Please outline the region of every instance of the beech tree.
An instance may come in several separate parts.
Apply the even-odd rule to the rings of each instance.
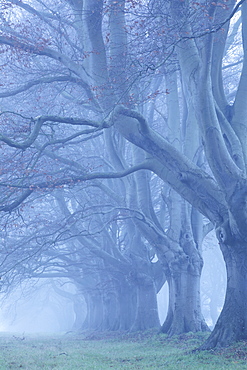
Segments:
[[[225,260],[228,277],[225,304],[214,330],[202,348],[206,349],[229,344],[234,341],[246,338],[246,237],[246,117],[244,96],[246,73],[245,55],[247,6],[245,0],[219,2],[195,1],[137,1],[65,0],[58,3],[34,1],[27,3],[16,0],[2,3],[0,43],[2,47],[3,90],[0,96],[3,100],[1,141],[4,160],[1,184],[3,190],[1,211],[11,211],[38,192],[47,192],[54,188],[77,184],[82,181],[98,178],[120,178],[140,170],[150,170],[167,183],[196,210],[206,217],[213,225]],[[167,65],[180,69],[175,78],[182,92],[178,100],[178,109],[183,112],[187,141],[193,143],[192,153],[177,147],[165,137],[166,133],[157,131],[148,104],[154,99],[160,101],[168,99],[169,92],[163,79]],[[222,80],[222,63],[225,53],[225,46],[232,34],[228,32],[230,21],[241,8],[243,61],[240,79],[235,84],[234,101],[227,101]],[[106,150],[105,161],[111,164],[100,171],[87,167],[79,152],[69,145],[76,140],[81,144],[87,139],[92,139],[103,134]],[[146,232],[145,237],[155,243],[160,261],[181,266],[193,267],[184,248],[163,248],[170,243],[166,236],[155,240]],[[204,169],[192,154],[198,144],[202,145],[208,166]],[[136,157],[130,157],[128,152],[132,147],[142,149],[141,161]],[[173,286],[185,282],[180,270],[178,279],[174,277]],[[166,111],[162,110],[153,116],[159,120]],[[64,154],[63,167],[58,160],[58,155]],[[66,160],[70,155],[74,161],[74,167]],[[84,169],[76,167],[77,160],[83,163]],[[200,256],[198,256],[198,272],[200,269]],[[194,246],[192,256],[197,256]],[[168,112],[171,120],[173,111]],[[13,85],[9,87],[10,77]]]
[[[178,216],[180,207],[179,202],[175,202],[179,208],[171,207],[172,211],[170,216],[178,221],[176,227],[172,220],[168,233],[164,232],[162,225],[158,221],[150,201],[146,200],[150,198],[148,185],[143,186],[143,182],[147,184],[148,178],[143,174],[139,174],[131,181],[132,185],[136,184],[137,192],[137,202],[135,202],[135,192],[131,191],[128,183],[124,185],[130,190],[125,192],[131,194],[125,206],[129,203],[133,206],[135,204],[136,208],[141,207],[144,217],[148,222],[135,221],[136,226],[131,228],[131,233],[136,234],[136,227],[145,237],[155,249],[164,267],[166,277],[170,276],[169,280],[170,290],[170,297],[169,314],[162,330],[171,334],[180,333],[186,331],[194,331],[207,329],[201,316],[199,288],[199,283],[202,261],[197,249],[193,243],[192,230],[188,232],[188,228],[186,223],[181,224],[181,218],[187,214],[187,211]],[[112,144],[111,134],[106,136],[111,155],[108,159],[117,170],[119,170],[119,165],[123,167],[124,159],[119,150],[116,150]],[[124,100],[128,96],[129,104],[132,104],[132,95],[139,101],[141,86],[139,82],[139,86],[134,86],[132,94],[124,94]],[[117,55],[112,63],[113,57],[110,58],[111,67],[109,73],[115,84],[114,69],[116,69]],[[186,235],[186,244],[191,243],[191,248],[186,247],[185,254],[180,246],[180,238],[183,233],[182,239]],[[149,315],[149,323],[142,321],[141,328],[147,328],[153,325],[154,320],[151,320]],[[135,151],[132,156],[134,161],[138,162],[138,158],[142,158],[141,154]],[[180,276],[176,276],[176,280],[182,282],[181,286],[174,282],[173,274],[177,275],[178,270]],[[114,5],[111,9],[116,16],[119,9]],[[183,256],[185,264],[182,273],[181,254]],[[118,93],[119,89],[123,89],[121,83],[118,88],[114,88],[114,93]],[[173,131],[179,131],[179,117],[177,117],[176,130]],[[193,269],[191,269],[192,264],[188,263],[188,254],[193,262]],[[153,109],[148,108],[147,112],[151,118]],[[143,314],[145,305],[138,303]],[[161,77],[155,82],[156,88],[161,82]],[[72,168],[76,164],[66,161]],[[114,55],[115,44],[110,50]],[[54,158],[54,154],[52,155],[46,151],[45,154]],[[191,303],[191,291],[195,292]],[[180,140],[175,136],[179,133],[174,132],[174,136],[175,140]],[[180,231],[182,225],[184,230],[182,234]],[[145,294],[141,294],[143,298],[148,296]],[[140,244],[140,241],[135,240],[136,244]],[[139,290],[144,288],[139,284]],[[137,68],[135,74],[140,73]],[[184,292],[180,291],[182,285]],[[175,98],[175,104],[179,104]],[[55,160],[59,160],[58,156],[56,156]],[[151,305],[152,299],[148,299]],[[152,308],[150,312],[156,312]],[[189,273],[190,269],[195,271]],[[136,328],[140,329],[137,323]],[[158,94],[154,92],[154,97]],[[148,285],[152,288],[153,284]],[[145,96],[141,98],[146,100]],[[145,110],[145,104],[142,105]],[[178,230],[175,233],[174,228]],[[176,89],[174,89],[175,94],[176,96]],[[44,187],[48,186],[43,184]]]
[[[52,196],[46,198],[42,197],[42,204],[37,200],[31,202],[31,207],[26,204],[22,212],[22,222],[18,221],[17,231],[8,226],[5,237],[5,245],[2,251],[3,262],[1,268],[1,281],[4,286],[8,286],[11,279],[11,289],[23,280],[51,279],[66,278],[71,280],[85,300],[87,307],[87,317],[81,327],[75,326],[76,330],[145,330],[160,327],[158,316],[156,294],[163,285],[165,278],[160,261],[154,261],[154,253],[143,241],[140,234],[133,223],[133,213],[140,217],[142,212],[132,211],[126,207],[117,207],[113,200],[99,189],[93,191],[92,187],[86,185],[79,190],[67,189],[54,191]],[[79,311],[79,303],[75,302],[77,309],[77,317],[80,318]],[[110,195],[117,199],[117,194],[111,189]],[[83,315],[84,307],[80,307]]]

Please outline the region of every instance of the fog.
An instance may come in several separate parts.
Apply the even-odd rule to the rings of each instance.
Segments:
[[[77,296],[76,288],[72,284],[65,281],[48,279],[37,281],[30,281],[22,284],[17,288],[12,290],[8,295],[3,295],[0,316],[0,328],[1,332],[27,333],[63,333],[73,331],[76,318],[74,303],[73,298]],[[203,249],[204,265],[202,273],[201,286],[201,292],[202,312],[207,323],[212,330],[220,313],[223,305],[226,286],[226,273],[224,263],[213,232],[212,232],[204,239]],[[166,282],[157,294],[157,298],[160,323],[162,324],[166,318],[168,307],[168,284]],[[82,322],[86,317],[86,305],[82,298],[80,302],[80,309],[82,317]],[[69,297],[61,296],[62,292]],[[61,289],[58,295],[58,289]]]
[[[28,333],[45,333],[66,332],[72,328],[75,318],[73,306],[73,302],[56,294],[52,288],[51,284],[36,284],[35,288],[31,285],[31,289],[26,283],[25,287],[19,288],[12,292],[9,296],[4,298],[1,310],[1,331]]]
[[[203,252],[204,266],[202,271],[201,282],[201,291],[202,313],[206,321],[210,328],[213,328],[223,307],[226,289],[226,270],[222,254],[219,247],[214,231],[211,231],[204,240],[203,247]]]

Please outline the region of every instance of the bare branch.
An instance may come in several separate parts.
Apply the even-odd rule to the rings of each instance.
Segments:
[[[12,47],[21,49],[32,54],[46,56],[57,61],[61,63],[69,69],[73,73],[81,78],[86,75],[85,74],[85,69],[80,65],[74,62],[69,58],[63,54],[55,50],[48,47],[46,47],[42,45],[38,46],[30,43],[26,43],[22,41],[21,42],[18,38],[5,36],[0,36],[0,43],[3,44],[8,45]]]
[[[10,212],[16,208],[25,200],[31,195],[33,191],[32,189],[28,189],[18,198],[13,202],[11,204],[4,206],[0,206],[0,211],[5,212]]]
[[[49,84],[55,82],[73,82],[81,85],[85,88],[89,86],[84,84],[82,80],[71,76],[61,75],[63,76],[57,76],[40,78],[29,82],[25,84],[14,90],[6,91],[2,93],[0,93],[0,98],[3,98],[16,95],[22,92],[26,91],[34,86],[41,84]],[[91,94],[90,97],[91,99]]]
[[[70,117],[48,116],[41,116],[32,120],[35,122],[34,128],[28,139],[20,143],[12,140],[6,136],[0,133],[0,141],[2,141],[11,147],[13,147],[24,150],[31,146],[37,138],[39,133],[42,126],[45,122],[56,122],[63,123],[71,125],[84,126],[90,126],[99,129],[106,127],[109,127],[103,121],[102,125],[95,121],[84,119]],[[86,130],[76,134],[64,140],[64,142],[71,140],[79,135],[91,133],[95,132],[95,130]]]
[[[149,169],[148,160],[140,164],[129,168],[121,172],[103,172],[85,173],[81,175],[77,176],[72,176],[68,178],[64,178],[40,183],[27,185],[17,184],[12,184],[1,182],[0,187],[4,187],[8,188],[8,187],[20,189],[28,189],[32,191],[44,189],[53,189],[58,188],[62,186],[67,185],[71,186],[81,182],[97,179],[102,179],[121,178],[131,174],[137,171],[145,169]]]

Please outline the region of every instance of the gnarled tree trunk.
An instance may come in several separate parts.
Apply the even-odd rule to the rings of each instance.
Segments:
[[[201,347],[201,349],[208,349],[218,347],[224,347],[236,341],[240,340],[247,339],[247,243],[239,240],[233,236],[229,227],[223,227],[218,232],[218,236],[226,265],[227,275],[227,286],[224,306],[213,331],[209,338]]]
[[[200,293],[200,280],[202,265],[201,261],[197,261],[197,266],[192,264],[190,260],[183,255],[176,259],[173,264],[170,264],[170,276],[168,277],[169,293],[169,302],[167,318],[162,326],[161,331],[170,335],[179,334],[189,332],[207,331],[208,328],[201,314]]]
[[[156,292],[155,285],[153,281],[148,275],[139,273],[137,277],[137,298],[136,313],[134,322],[132,326],[131,331],[141,331],[150,329],[159,328],[160,326],[158,311]]]

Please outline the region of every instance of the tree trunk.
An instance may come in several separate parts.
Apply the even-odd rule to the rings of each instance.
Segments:
[[[199,349],[211,349],[217,347],[225,347],[236,341],[240,340],[247,339],[247,246],[240,245],[236,242],[226,246],[224,243],[220,243],[226,265],[227,273],[227,286],[224,306],[213,331],[206,342]],[[224,234],[219,237],[224,238]]]
[[[115,331],[119,329],[120,323],[119,316],[120,318],[119,311],[119,307],[118,296],[116,290],[112,288],[108,292],[106,288],[103,297],[104,315],[102,325],[102,330],[106,330]]]
[[[160,327],[158,312],[157,299],[155,285],[152,279],[148,275],[139,273],[137,276],[137,299],[136,314],[134,322],[131,331],[142,331],[146,330]]]
[[[76,296],[73,297],[73,305],[75,318],[74,323],[71,330],[77,332],[82,330],[83,325],[86,319],[86,304],[84,299],[82,299],[78,294],[78,297]]]
[[[192,268],[191,263],[186,256],[180,256],[173,264],[171,267],[171,272],[168,278],[169,292],[169,304],[167,318],[162,326],[161,331],[170,335],[177,335],[183,333],[190,332],[207,331],[208,328],[201,314],[200,291],[200,275],[201,267],[200,270]]]
[[[126,281],[120,280],[120,285],[118,297],[119,301],[120,313],[120,323],[119,330],[124,331],[129,331],[131,328],[133,324],[135,316],[136,309],[137,295],[136,289],[132,284],[128,284]]]
[[[98,291],[94,291],[96,292],[85,294],[85,298],[87,305],[87,315],[82,327],[83,330],[102,330],[102,326],[104,315],[102,296],[102,294]]]

